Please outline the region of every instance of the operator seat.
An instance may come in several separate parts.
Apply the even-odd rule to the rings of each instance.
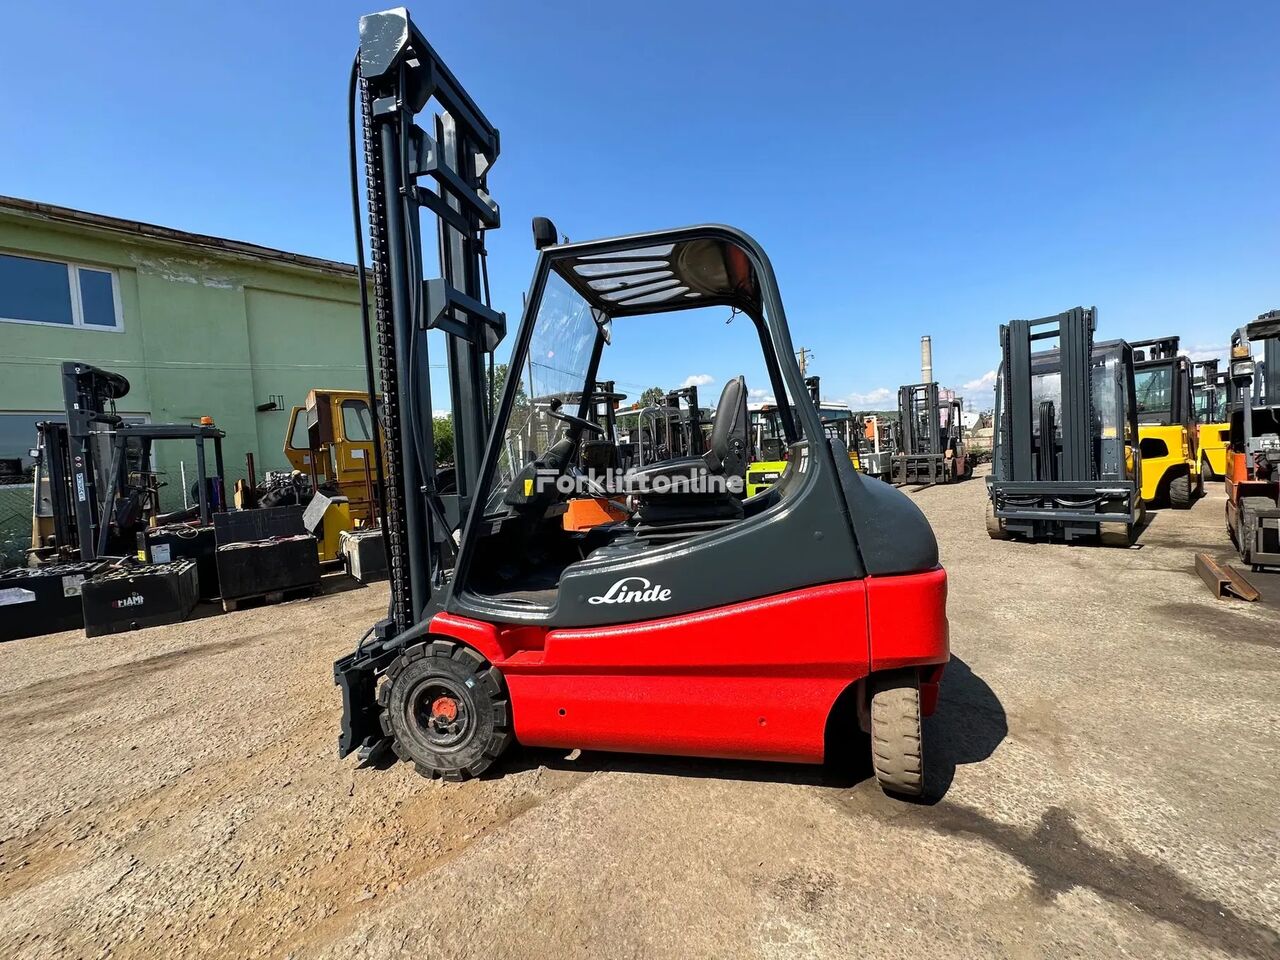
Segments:
[[[744,378],[740,375],[726,385],[717,407],[708,449],[703,455],[677,458],[630,471],[624,479],[624,488],[636,501],[636,536],[654,542],[680,539],[743,519],[742,497],[733,495],[744,491],[747,462],[747,391]],[[710,481],[710,477],[736,478],[737,483],[722,484]]]

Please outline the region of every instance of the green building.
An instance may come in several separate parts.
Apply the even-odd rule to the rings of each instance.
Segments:
[[[291,409],[314,387],[363,389],[365,382],[356,271],[351,265],[254,245],[19,199],[0,197],[0,547],[12,562],[30,534],[30,452],[38,419],[62,419],[60,363],[78,359],[124,375],[131,383],[129,394],[117,403],[117,413],[151,422],[193,422],[210,415],[227,436],[223,444],[229,485],[245,473],[245,453],[253,452],[258,472],[288,469],[282,447]],[[194,471],[194,447],[180,443],[157,444],[155,468],[164,475],[166,507],[180,500],[182,470]]]

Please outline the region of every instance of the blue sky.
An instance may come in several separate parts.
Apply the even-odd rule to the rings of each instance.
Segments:
[[[872,402],[919,376],[919,335],[933,335],[936,376],[946,385],[976,384],[996,363],[998,322],[1097,304],[1102,335],[1135,339],[1174,332],[1192,352],[1221,352],[1233,328],[1280,303],[1280,75],[1274,56],[1280,9],[1276,3],[734,3],[653,1],[642,5],[588,3],[418,4],[416,20],[502,132],[503,152],[490,180],[506,224],[490,241],[496,304],[514,317],[533,262],[528,219],[547,214],[574,240],[699,221],[728,221],[756,235],[775,261],[796,344],[809,346],[828,397]],[[345,85],[363,3],[71,3],[7,10],[0,192],[346,260],[352,257],[346,180]],[[738,372],[736,352],[715,347],[711,324],[705,338],[654,343],[641,358],[664,387],[698,375],[720,382]]]

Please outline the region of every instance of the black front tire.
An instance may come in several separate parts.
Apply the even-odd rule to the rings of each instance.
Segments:
[[[1010,536],[1006,529],[1004,520],[996,516],[992,502],[989,499],[986,506],[986,529],[990,538],[996,540],[1009,540]]]
[[[383,732],[392,739],[392,748],[400,759],[412,762],[419,775],[459,782],[480,775],[498,759],[511,742],[509,702],[502,674],[472,648],[445,639],[408,646],[387,670],[387,680],[379,691]]]
[[[1253,547],[1255,543],[1259,512],[1275,508],[1275,503],[1266,497],[1247,497],[1241,499],[1238,512],[1239,528],[1237,542],[1239,553],[1244,563],[1251,563]]]

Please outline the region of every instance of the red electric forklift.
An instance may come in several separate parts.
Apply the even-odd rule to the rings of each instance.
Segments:
[[[374,356],[384,388],[380,482],[390,570],[390,609],[334,668],[344,703],[338,751],[367,757],[388,747],[427,777],[462,780],[485,772],[514,741],[530,746],[817,763],[848,739],[870,733],[871,761],[882,788],[903,795],[921,794],[924,782],[921,718],[933,712],[949,654],[945,579],[933,531],[917,507],[898,490],[858,475],[840,441],[828,439],[805,390],[770,261],[756,241],[730,226],[695,226],[586,242],[561,242],[550,220],[534,219],[537,259],[501,398],[490,410],[483,373],[505,332],[505,318],[487,303],[484,236],[499,220],[486,180],[499,148],[497,132],[401,8],[364,17],[351,91],[353,209],[360,232],[355,110],[362,110],[376,342],[365,344],[372,390]],[[714,337],[732,310],[748,318],[760,349],[763,385],[778,398],[789,463],[778,483],[747,497],[747,383],[738,375],[724,387],[704,449],[625,473],[626,519],[582,529],[566,528],[567,508],[584,485],[581,446],[606,438],[591,412],[591,387],[617,371],[615,339],[644,338],[646,322],[676,311]],[[445,334],[451,391],[460,528],[450,528],[436,488],[426,331]],[[436,216],[442,278],[423,280],[422,211]],[[581,397],[575,405],[529,403],[525,397]]]

